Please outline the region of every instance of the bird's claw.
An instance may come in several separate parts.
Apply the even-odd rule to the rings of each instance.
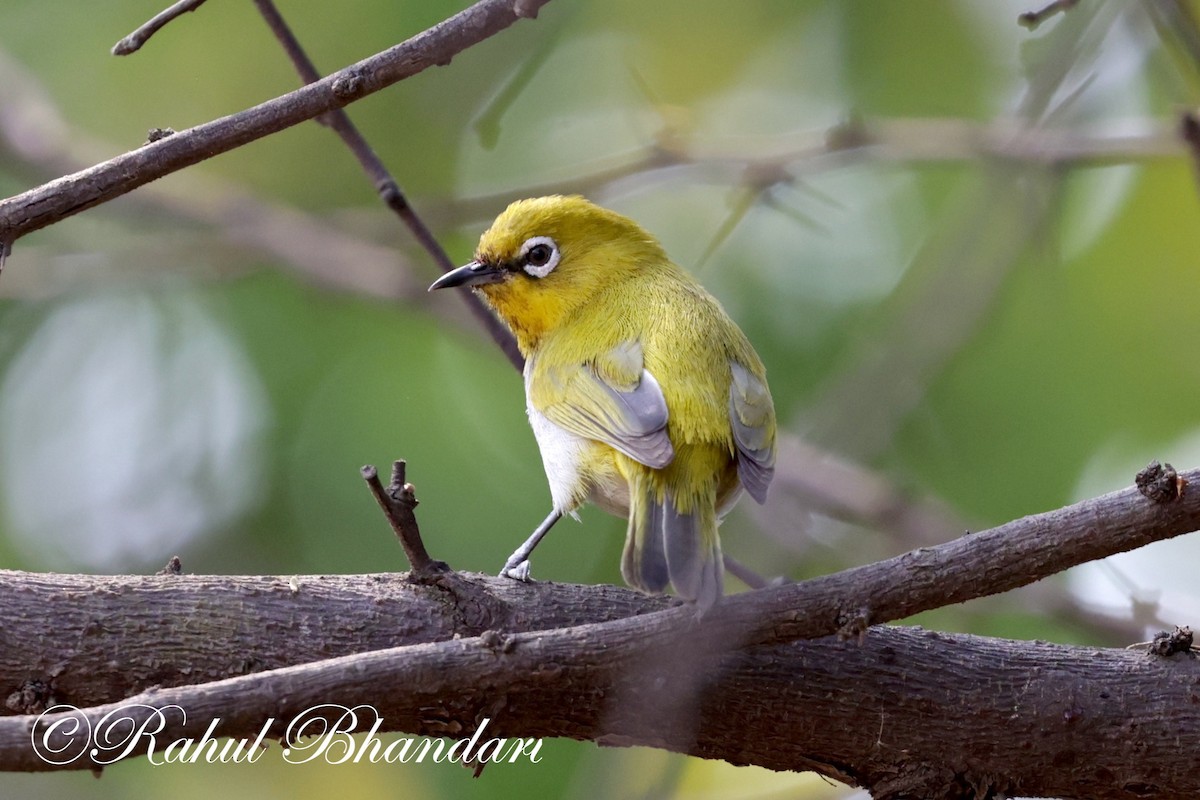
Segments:
[[[531,581],[530,572],[531,567],[529,559],[525,559],[514,565],[506,563],[499,575],[506,577],[522,582],[527,582]]]

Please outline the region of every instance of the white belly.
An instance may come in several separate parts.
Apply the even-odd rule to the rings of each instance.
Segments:
[[[590,500],[608,512],[620,516],[627,516],[629,504],[628,485],[624,478],[617,474],[613,451],[604,444],[577,435],[560,427],[535,408],[527,401],[527,412],[542,458],[552,497],[553,508],[561,513],[572,513],[584,502]]]
[[[579,506],[588,494],[582,470],[585,453],[594,444],[559,427],[530,405],[526,410],[540,450],[552,497],[554,509],[563,513],[569,513]]]

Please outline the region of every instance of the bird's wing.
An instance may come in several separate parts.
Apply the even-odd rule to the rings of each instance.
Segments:
[[[650,468],[663,468],[674,459],[674,451],[667,434],[668,411],[663,393],[657,381],[644,367],[641,344],[634,340],[620,344],[587,363],[533,365],[527,391],[531,404],[552,422],[573,434],[605,443]]]
[[[737,454],[738,475],[743,486],[758,503],[765,503],[767,488],[774,474],[776,425],[772,400],[765,383],[734,360],[731,364],[732,379],[730,389],[730,417]]]

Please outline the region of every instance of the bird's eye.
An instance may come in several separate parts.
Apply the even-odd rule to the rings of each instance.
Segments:
[[[557,244],[549,237],[539,236],[527,239],[521,247],[520,258],[524,271],[530,275],[539,278],[545,277],[558,265],[560,254]]]

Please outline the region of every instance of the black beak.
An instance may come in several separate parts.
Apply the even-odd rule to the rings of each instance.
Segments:
[[[444,274],[429,287],[428,291],[451,287],[468,286],[476,286],[500,282],[506,278],[506,270],[481,262],[475,261]]]

